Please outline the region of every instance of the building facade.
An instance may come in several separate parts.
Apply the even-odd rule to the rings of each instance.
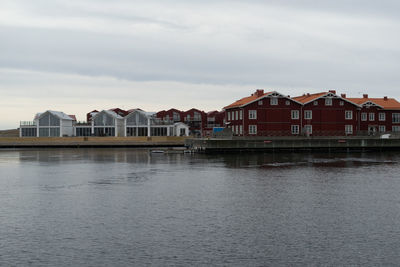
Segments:
[[[53,137],[74,136],[74,124],[76,119],[74,115],[68,115],[59,111],[55,111],[49,110],[42,113],[36,114],[33,121],[29,122],[20,122],[20,137]]]
[[[370,135],[388,132],[400,132],[400,103],[392,98],[368,98],[368,94],[360,98],[347,98],[345,94],[337,95],[335,90],[313,94],[305,94],[295,97],[289,97],[274,91],[266,93],[262,90],[258,90],[250,96],[243,98],[225,107],[226,115],[225,114],[226,125],[237,136],[294,136],[298,135],[309,136],[337,136]]]

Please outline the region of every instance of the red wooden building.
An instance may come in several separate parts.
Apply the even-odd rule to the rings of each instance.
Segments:
[[[332,90],[331,91],[312,94],[306,94],[292,98],[302,104],[302,123],[301,127],[303,135],[330,136],[354,135],[357,131],[357,114],[359,106],[345,98],[345,95],[336,95],[336,91]]]
[[[400,103],[395,99],[386,97],[380,98],[369,98],[367,94],[363,94],[363,98],[346,98],[350,101],[358,105],[359,106],[358,119],[358,124],[359,134],[364,135],[373,135],[377,133],[394,132],[400,132]]]
[[[266,136],[271,135],[275,136],[290,135],[296,135],[300,134],[301,124],[301,113],[302,103],[289,97],[275,91],[264,93],[264,90],[259,89],[254,93],[251,96],[243,98],[225,107],[226,114],[225,118],[227,126],[231,129],[234,135],[243,136]]]
[[[231,129],[234,135],[243,136],[288,136],[292,135],[323,136],[363,135],[387,132],[400,132],[400,103],[392,98],[369,98],[367,94],[360,98],[347,98],[345,94],[337,95],[335,90],[313,94],[307,94],[291,98],[276,92],[265,92],[262,90],[258,90],[250,96],[243,98],[225,107],[226,114],[225,118],[227,127]]]

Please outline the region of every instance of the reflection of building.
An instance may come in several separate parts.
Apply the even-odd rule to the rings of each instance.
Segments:
[[[29,122],[21,122],[20,127],[20,137],[53,137],[72,136],[74,133],[74,128],[75,116],[66,114],[62,112],[49,110],[42,113],[38,113],[35,117],[33,121]]]

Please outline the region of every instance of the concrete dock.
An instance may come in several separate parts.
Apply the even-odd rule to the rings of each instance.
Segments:
[[[187,139],[184,144],[190,149],[195,151],[209,153],[240,151],[289,151],[293,152],[306,151],[372,151],[397,150],[400,150],[400,138],[385,139],[370,137],[322,137],[308,138],[302,137],[296,138],[274,137],[256,137],[252,138],[215,139]]]

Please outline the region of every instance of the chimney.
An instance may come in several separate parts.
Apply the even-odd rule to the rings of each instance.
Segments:
[[[363,94],[363,98],[368,98],[368,94]]]
[[[310,93],[307,93],[307,96],[310,96]]]
[[[342,99],[343,98],[346,98],[346,94],[341,94]]]
[[[336,94],[336,90],[329,90],[330,93]]]
[[[384,101],[387,101],[388,99],[388,97],[386,95],[384,98]]]
[[[257,89],[255,93],[256,96],[259,97],[260,97],[264,94],[264,90],[262,89]]]

